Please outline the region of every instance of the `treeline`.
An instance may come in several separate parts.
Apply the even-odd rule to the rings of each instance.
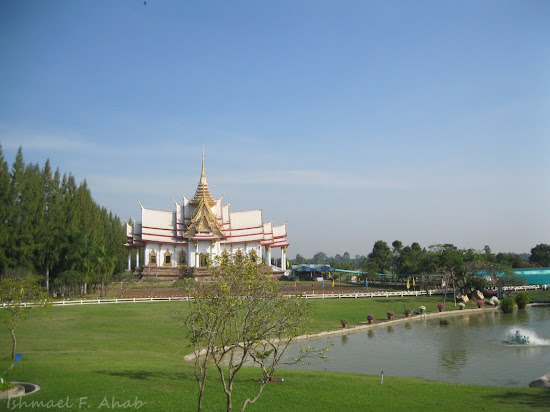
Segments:
[[[53,172],[49,160],[41,167],[37,164],[25,164],[21,147],[10,169],[0,146],[0,275],[29,273],[38,275],[49,291],[71,296],[84,293],[88,287],[102,287],[116,273],[125,269],[126,254],[122,246],[125,242],[125,228],[118,217],[95,203],[85,181],[77,183],[71,174],[61,174],[58,168]]]
[[[487,245],[482,252],[471,249],[460,249],[451,244],[443,244],[433,245],[428,248],[422,248],[417,242],[405,247],[400,241],[394,241],[391,248],[386,242],[380,240],[375,243],[371,252],[365,257],[358,256],[354,259],[349,258],[349,254],[343,254],[349,259],[341,259],[329,258],[322,252],[317,253],[310,263],[330,264],[334,268],[339,269],[358,270],[364,272],[357,277],[363,280],[367,278],[371,281],[381,280],[380,274],[392,274],[397,276],[382,277],[386,280],[394,278],[402,282],[412,277],[418,287],[427,290],[439,287],[448,286],[452,289],[454,294],[471,294],[474,290],[482,291],[488,283],[494,286],[522,285],[524,280],[513,273],[512,268],[533,266],[550,267],[550,245],[540,244],[533,248],[528,261],[516,254],[493,254]],[[293,263],[306,263],[299,254]]]
[[[488,245],[481,252],[473,249],[459,249],[451,244],[432,245],[427,248],[422,247],[417,242],[405,247],[400,240],[393,241],[391,248],[385,241],[380,240],[375,243],[371,252],[367,256],[356,255],[353,259],[347,251],[342,255],[331,257],[322,252],[318,252],[309,260],[298,254],[295,259],[290,260],[290,264],[327,264],[337,269],[356,270],[389,274],[410,275],[428,273],[437,269],[437,261],[443,251],[451,251],[457,255],[458,260],[464,262],[479,261],[511,268],[540,267],[550,267],[550,245],[540,244],[531,249],[531,254],[499,253],[494,255]]]

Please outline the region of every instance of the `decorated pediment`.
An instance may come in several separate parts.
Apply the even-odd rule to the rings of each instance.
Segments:
[[[201,200],[196,210],[191,219],[191,221],[186,232],[185,231],[184,238],[193,239],[197,234],[211,236],[221,239],[225,238],[225,236],[216,217],[205,200]]]

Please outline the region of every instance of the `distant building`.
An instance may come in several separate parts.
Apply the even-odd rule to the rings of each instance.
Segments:
[[[230,204],[224,205],[221,199],[213,199],[206,180],[203,150],[201,175],[194,197],[189,199],[182,195],[182,204],[175,202],[175,211],[168,211],[149,209],[141,205],[141,222],[126,222],[127,226],[128,270],[131,270],[131,248],[144,248],[144,263],[140,268],[139,253],[136,253],[136,269],[150,275],[176,273],[173,268],[205,268],[217,257],[224,254],[235,255],[240,254],[249,256],[255,260],[261,260],[267,265],[271,265],[272,248],[281,248],[281,270],[286,270],[287,231],[286,224],[276,226],[269,222],[263,222],[262,210],[230,211]]]

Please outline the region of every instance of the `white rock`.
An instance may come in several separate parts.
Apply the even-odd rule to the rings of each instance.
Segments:
[[[529,387],[541,387],[550,388],[550,373],[547,374],[529,383]]]

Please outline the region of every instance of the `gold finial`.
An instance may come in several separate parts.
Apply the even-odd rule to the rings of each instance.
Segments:
[[[201,183],[206,183],[205,169],[204,160],[204,144],[202,147],[202,162],[201,179]]]

